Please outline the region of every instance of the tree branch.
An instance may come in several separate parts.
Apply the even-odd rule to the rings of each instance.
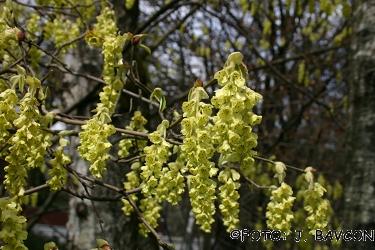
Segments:
[[[154,236],[157,240],[158,244],[164,249],[172,250],[176,249],[172,246],[174,245],[170,245],[164,242],[160,236],[152,227],[144,217],[134,202],[128,194],[126,194],[126,197],[130,204],[131,205],[138,216],[139,218],[150,231]]]

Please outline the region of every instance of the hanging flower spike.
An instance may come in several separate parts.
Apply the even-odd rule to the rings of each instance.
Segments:
[[[283,182],[282,182],[280,187],[276,190],[272,191],[271,201],[268,203],[267,208],[266,216],[267,220],[267,228],[274,230],[279,230],[286,235],[289,235],[291,232],[290,227],[291,229],[291,223],[294,217],[293,213],[291,210],[293,203],[296,198],[292,196],[293,192],[290,186]]]
[[[252,126],[259,124],[262,117],[254,114],[251,110],[262,96],[246,86],[245,76],[247,73],[246,65],[242,62],[243,58],[242,54],[238,52],[230,54],[222,70],[218,71],[214,76],[221,88],[215,91],[215,95],[211,100],[212,105],[219,110],[212,120],[214,124],[211,129],[213,143],[217,145],[216,150],[220,155],[220,161],[219,165],[224,168],[219,175],[219,181],[224,184],[219,188],[220,193],[221,203],[219,207],[223,216],[224,225],[227,226],[227,231],[230,231],[238,227],[239,202],[238,204],[239,195],[237,190],[240,186],[239,181],[239,175],[236,170],[231,169],[231,164],[235,162],[240,164],[241,170],[246,169],[252,166],[254,161],[253,156],[257,153],[253,150],[257,145],[257,135],[252,130]]]

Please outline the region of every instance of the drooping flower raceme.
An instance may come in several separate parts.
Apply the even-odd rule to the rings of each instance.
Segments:
[[[119,96],[119,92],[122,88],[124,79],[123,74],[125,70],[124,65],[120,64],[119,66],[116,62],[122,58],[121,51],[125,44],[125,43],[129,38],[127,34],[122,35],[124,36],[119,35],[115,36],[108,36],[104,38],[103,48],[104,62],[103,74],[103,78],[106,84],[103,88],[103,92],[99,93],[100,101],[97,105],[97,107],[91,112],[95,112],[96,114],[103,123],[111,122],[110,116],[115,112],[115,108],[116,102]]]
[[[1,143],[8,148],[1,153],[9,164],[4,169],[6,173],[4,180],[5,188],[9,191],[10,198],[0,198],[0,221],[2,225],[0,233],[0,239],[6,244],[0,248],[6,250],[27,250],[23,242],[27,237],[27,232],[23,230],[26,225],[26,218],[20,215],[22,209],[20,205],[28,200],[24,195],[24,188],[27,184],[28,170],[32,168],[39,168],[43,171],[45,168],[44,158],[46,153],[46,148],[51,145],[52,134],[40,129],[49,128],[51,113],[43,116],[39,111],[39,106],[42,105],[45,96],[42,90],[41,83],[37,78],[26,75],[26,70],[17,64],[17,74],[10,77],[11,88],[6,90],[0,94],[0,121]],[[19,102],[15,91],[16,86],[23,95]],[[14,127],[18,129],[12,136],[6,131]],[[28,90],[24,95],[24,85],[28,84]],[[35,202],[36,195],[31,195],[31,201]],[[14,108],[17,104],[19,107],[19,112]]]
[[[227,227],[227,231],[229,232],[237,228],[238,228],[239,218],[239,205],[238,200],[240,196],[237,190],[238,190],[241,184],[237,182],[241,176],[235,169],[231,169],[227,167],[222,171],[221,171],[218,177],[219,181],[225,184],[219,187],[219,192],[220,190],[219,196],[221,200],[221,205],[220,203],[219,208],[223,216],[223,224]]]
[[[332,209],[328,200],[321,198],[327,190],[321,186],[318,182],[315,182],[312,189],[305,191],[304,202],[304,209],[308,212],[308,216],[306,219],[307,226],[310,231],[309,233],[315,235],[316,230],[326,228],[332,214]]]
[[[94,30],[87,31],[86,34],[85,39],[89,45],[103,48],[102,54],[104,55],[103,78],[106,84],[103,89],[103,91],[99,94],[101,102],[97,104],[97,108],[93,111],[98,113],[103,122],[111,122],[110,115],[114,114],[115,103],[118,97],[120,88],[122,88],[124,80],[124,73],[125,69],[122,60],[122,51],[126,41],[132,39],[132,35],[128,33],[121,35],[118,32],[116,24],[114,11],[107,7],[102,9],[101,13],[97,18],[97,22],[94,26]]]
[[[0,198],[0,220],[2,227],[0,233],[0,239],[6,243],[6,245],[1,247],[2,250],[25,250],[29,249],[22,243],[27,237],[27,231],[23,230],[26,226],[26,218],[20,215],[21,210],[22,211],[21,207],[19,203],[14,201],[17,197],[8,199]]]
[[[293,192],[290,186],[283,182],[282,182],[280,187],[276,190],[272,191],[271,201],[268,203],[267,208],[266,216],[267,220],[267,228],[274,230],[279,230],[287,235],[291,234],[291,223],[294,217],[293,213],[291,209],[293,205],[293,203],[296,198],[292,196]]]
[[[223,215],[223,219],[228,231],[230,231],[237,227],[238,221],[238,201],[239,195],[237,190],[241,185],[237,182],[239,179],[239,173],[232,168],[237,165],[232,163],[239,163],[241,170],[247,169],[252,166],[254,161],[253,156],[257,153],[253,150],[257,145],[257,134],[252,131],[252,127],[260,123],[262,117],[252,113],[252,109],[258,102],[263,97],[246,86],[245,78],[246,69],[242,61],[242,53],[235,52],[230,55],[222,70],[218,71],[214,76],[218,83],[222,88],[215,91],[215,95],[210,101],[218,111],[216,116],[212,118],[214,125],[212,128],[213,141],[216,145],[216,150],[220,155],[219,166],[225,168],[219,175],[219,180],[225,184],[219,188],[221,201],[220,209]]]
[[[18,65],[18,75],[11,77],[14,87],[17,83],[22,90],[21,85],[25,84],[29,85],[28,92],[23,97],[19,104],[20,112],[17,118],[13,121],[13,125],[18,128],[15,134],[8,140],[9,148],[9,153],[4,159],[10,164],[3,169],[7,172],[4,183],[11,196],[12,196],[21,191],[26,184],[27,172],[30,168],[40,168],[43,172],[45,168],[44,156],[46,155],[46,148],[51,145],[52,134],[39,129],[48,127],[49,123],[42,122],[49,119],[39,113],[38,104],[44,99],[44,95],[41,89],[41,82],[34,77],[26,76],[26,70]],[[10,90],[10,98],[14,99],[12,103],[16,102],[15,97]],[[13,111],[9,111],[9,113],[13,113]]]
[[[170,153],[169,150],[173,145],[165,140],[165,136],[166,130],[169,125],[169,121],[165,120],[158,126],[157,130],[149,134],[148,137],[153,145],[143,148],[146,155],[145,161],[145,165],[141,167],[142,172],[141,177],[144,181],[141,185],[143,194],[157,194],[155,189],[162,174],[162,170],[163,164],[167,162]]]
[[[182,130],[180,131],[185,136],[181,150],[186,155],[186,165],[191,175],[188,181],[190,198],[192,209],[196,219],[196,223],[200,225],[202,230],[206,232],[210,232],[213,221],[213,216],[215,212],[215,207],[214,203],[216,199],[215,191],[217,183],[210,178],[216,175],[218,170],[213,162],[209,161],[215,151],[212,143],[209,120],[212,113],[212,105],[200,101],[209,98],[203,87],[194,87],[189,94],[189,100],[182,105],[183,114],[184,118],[181,123]]]
[[[8,130],[12,128],[12,122],[16,119],[18,115],[14,109],[14,107],[18,102],[18,98],[14,89],[8,89],[6,90],[0,94],[0,145],[3,145],[9,137],[9,135],[10,135]]]
[[[60,190],[62,186],[66,183],[67,177],[67,171],[64,167],[63,165],[68,165],[71,161],[70,156],[65,153],[64,151],[64,147],[69,144],[70,141],[66,139],[61,137],[59,140],[59,146],[54,152],[54,158],[50,160],[52,167],[48,172],[48,173],[51,177],[51,179],[46,182],[50,187],[52,191],[56,191]]]
[[[165,200],[169,202],[173,205],[177,205],[178,202],[182,199],[181,195],[184,191],[185,183],[184,185],[185,178],[181,175],[185,171],[184,168],[185,168],[183,160],[181,159],[183,153],[179,152],[179,153],[175,162],[168,163],[168,167],[164,167],[162,171],[164,173],[160,179],[160,182],[157,188],[161,189],[159,193],[161,193],[160,202]]]
[[[108,152],[112,145],[108,140],[108,137],[114,133],[115,133],[115,129],[113,125],[106,124],[99,120],[97,116],[95,116],[87,122],[87,124],[81,127],[85,130],[79,133],[79,137],[81,138],[81,145],[77,148],[82,158],[83,159],[91,163],[90,169],[89,169],[95,178],[101,178],[103,173],[106,171],[106,167],[105,161],[110,157]]]
[[[114,126],[106,123],[111,122],[111,116],[115,111],[116,102],[123,84],[123,75],[124,69],[123,65],[117,65],[119,59],[123,59],[121,52],[127,40],[130,39],[128,34],[120,35],[116,33],[118,30],[116,26],[114,11],[107,8],[103,8],[101,13],[97,18],[98,22],[95,26],[95,30],[86,32],[85,40],[91,45],[96,46],[101,46],[103,49],[102,53],[104,56],[103,78],[106,84],[100,94],[100,101],[92,112],[96,113],[93,118],[88,121],[87,124],[82,126],[84,131],[79,134],[82,144],[78,149],[82,158],[88,161],[92,164],[89,169],[96,178],[100,178],[105,171],[105,160],[109,158],[108,150],[112,147],[107,137],[115,132]]]
[[[216,73],[214,77],[218,80],[218,84],[223,87],[215,92],[215,96],[210,100],[215,108],[219,109],[218,113],[213,119],[214,124],[213,131],[215,132],[214,137],[214,143],[218,145],[217,150],[222,156],[222,161],[241,162],[240,169],[245,169],[252,165],[254,160],[252,156],[256,154],[252,149],[257,146],[257,134],[252,131],[252,126],[259,124],[262,117],[253,113],[252,109],[262,97],[259,93],[257,93],[246,86],[245,82],[242,58],[242,54],[238,52],[234,52],[229,56],[224,68]]]
[[[140,185],[145,198],[141,200],[140,210],[145,218],[153,227],[157,227],[157,220],[160,216],[161,206],[160,204],[162,195],[162,186],[160,186],[160,179],[165,172],[163,172],[163,166],[168,160],[170,153],[171,144],[165,140],[166,134],[166,130],[169,125],[168,121],[164,119],[155,132],[150,133],[148,137],[152,144],[153,145],[143,148],[146,155],[144,164],[141,168],[141,173],[140,175],[143,181]],[[149,231],[142,222],[140,225],[140,233],[145,236]]]

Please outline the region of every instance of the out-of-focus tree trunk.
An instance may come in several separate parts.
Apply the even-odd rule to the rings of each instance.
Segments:
[[[375,0],[359,0],[353,2],[353,31],[350,52],[350,61],[349,96],[349,107],[348,111],[349,119],[347,131],[346,162],[345,204],[344,225],[344,229],[353,229],[371,230],[375,229],[375,118],[375,14]],[[370,241],[355,241],[353,239],[347,242],[343,241],[344,249],[374,249],[375,243]]]
[[[69,219],[67,225],[67,249],[71,250],[76,249],[90,249],[96,246],[95,241],[99,228],[99,224],[91,204],[90,200],[82,200],[76,197],[71,196],[69,202]],[[89,81],[82,77],[71,77],[67,74],[64,78],[65,84],[69,85],[70,91],[64,92],[64,98],[67,108],[75,106],[80,102],[74,111],[73,115],[90,116],[93,103],[89,101],[83,102],[82,101],[90,91],[98,91],[99,87],[97,82]],[[97,64],[100,60],[99,55],[99,51],[88,47],[83,41],[78,47],[67,56],[64,59],[68,66],[75,71],[87,74],[91,74],[97,77],[101,76],[94,72],[100,72],[102,65]],[[80,158],[77,154],[76,148],[79,144],[79,139],[78,137],[71,140],[70,146],[73,164],[72,167],[80,173],[85,174],[89,174],[89,164]],[[77,191],[81,193],[85,193],[84,189],[80,183],[76,183],[70,180],[70,185],[75,186]],[[73,126],[68,129],[80,130],[79,126]]]

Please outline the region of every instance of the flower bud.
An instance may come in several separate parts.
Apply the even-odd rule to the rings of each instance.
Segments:
[[[194,87],[203,87],[203,84],[202,80],[198,78],[195,82]]]
[[[135,46],[137,46],[139,43],[141,39],[140,37],[135,37],[132,41],[132,45]]]
[[[277,174],[282,174],[286,169],[286,167],[284,163],[280,162],[275,162],[275,169]]]
[[[26,36],[24,31],[20,30],[17,35],[17,40],[20,41],[25,41],[26,40]]]
[[[311,171],[307,171],[305,175],[305,180],[310,183],[311,182],[313,181],[313,173],[312,175]]]
[[[109,250],[111,249],[110,246],[109,246],[107,241],[102,239],[98,239],[96,240],[99,246],[100,250]]]

